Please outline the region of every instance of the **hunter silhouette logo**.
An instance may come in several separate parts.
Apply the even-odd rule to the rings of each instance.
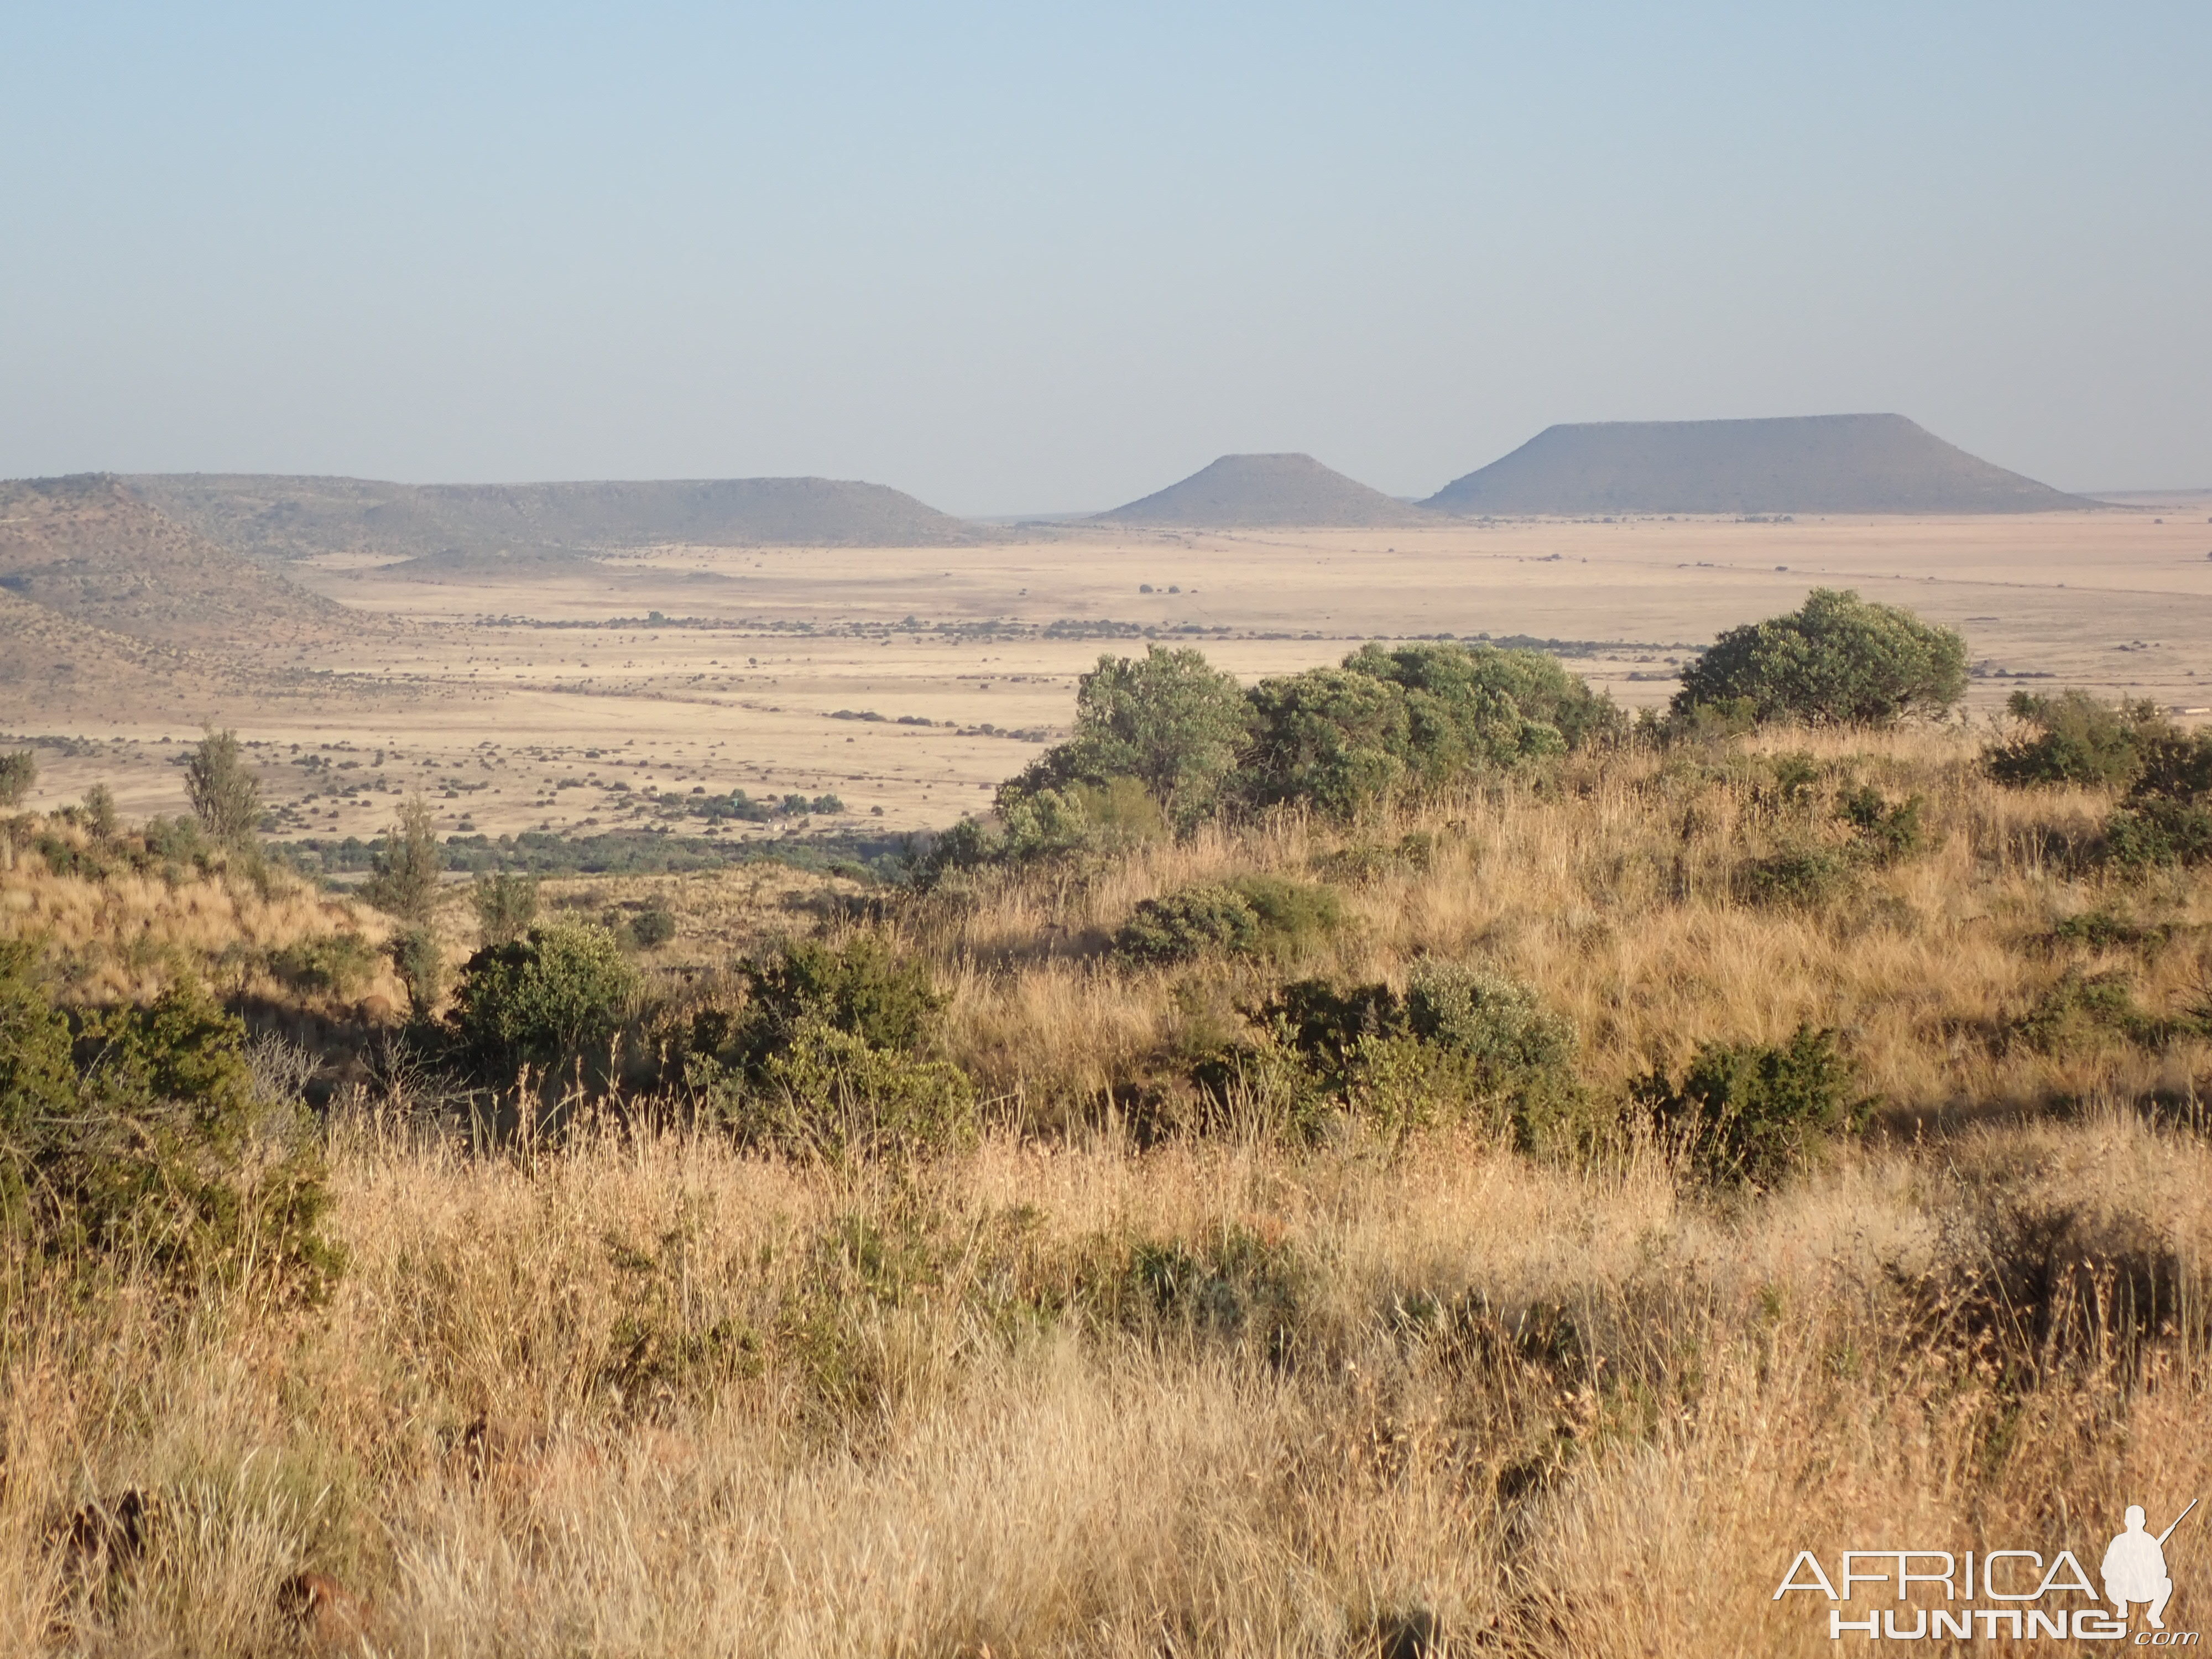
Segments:
[[[2176,1589],[2165,1557],[2165,1544],[2198,1504],[2193,1498],[2162,1532],[2152,1534],[2143,1506],[2132,1504],[2124,1510],[2124,1529],[2112,1537],[2100,1562],[2100,1590],[2073,1550],[2063,1548],[2047,1560],[2039,1551],[2010,1548],[1965,1552],[1886,1549],[1844,1551],[1832,1577],[1813,1551],[1799,1551],[1771,1599],[1777,1602],[1796,1591],[1826,1597],[1831,1640],[1862,1634],[1871,1640],[1974,1639],[2130,1641],[2130,1645],[2155,1648],[2197,1646],[2199,1632],[2167,1631],[2164,1616]],[[2137,1607],[2143,1609],[2143,1629],[2131,1627]]]
[[[2154,1630],[2164,1630],[2163,1613],[2174,1590],[2163,1556],[2163,1545],[2197,1504],[2194,1498],[2172,1524],[2154,1538],[2146,1530],[2146,1511],[2139,1505],[2129,1507],[2125,1513],[2126,1530],[2113,1539],[2102,1560],[2101,1573],[2107,1596],[2124,1620],[2129,1617],[2130,1602],[2148,1603],[2148,1624]]]

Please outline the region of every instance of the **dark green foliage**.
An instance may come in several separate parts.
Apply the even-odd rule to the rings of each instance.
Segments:
[[[539,896],[536,878],[504,871],[479,875],[472,884],[471,898],[485,944],[506,945],[521,938],[538,920]]]
[[[1793,751],[1772,757],[1769,763],[1774,778],[1774,799],[1784,806],[1802,806],[1811,799],[1822,775],[1820,767],[1809,752]]]
[[[401,928],[390,940],[387,947],[394,968],[408,994],[412,1018],[425,1023],[433,1017],[444,990],[445,964],[442,947],[435,933],[425,927]]]
[[[1197,649],[1150,647],[1142,659],[1103,655],[1079,684],[1073,737],[1048,751],[1002,789],[998,805],[1002,814],[1024,797],[1078,783],[1098,785],[1117,778],[1136,778],[1179,829],[1195,823],[1213,812],[1247,744],[1249,720],[1244,697],[1233,677],[1212,668]]]
[[[799,1020],[784,1044],[761,1057],[750,1077],[735,1088],[721,1079],[709,1079],[707,1089],[717,1117],[741,1140],[800,1156],[842,1161],[855,1158],[896,1159],[955,1150],[973,1145],[978,1133],[973,1085],[951,1062],[871,1044],[860,1036],[808,1017]]]
[[[1685,672],[1673,708],[1682,714],[1703,706],[1747,700],[1757,720],[1794,720],[1812,725],[1886,726],[1910,715],[1942,715],[1963,696],[1967,681],[1966,642],[1955,631],[1923,622],[1904,609],[1863,601],[1856,592],[1816,588],[1798,611],[1729,630]]]
[[[552,1066],[606,1044],[622,1026],[641,988],[640,977],[617,939],[605,929],[587,924],[561,923],[532,930],[521,940],[481,948],[465,964],[448,1021],[460,1049],[484,1076],[503,1079],[524,1065]]]
[[[1851,864],[1838,852],[1824,847],[1789,848],[1765,857],[1744,861],[1734,872],[1732,885],[1738,902],[1765,908],[1817,908],[1844,895],[1851,885]]]
[[[1339,989],[1327,981],[1306,980],[1283,986],[1258,1013],[1275,1047],[1303,1066],[1316,1087],[1356,1115],[1389,1131],[1413,1128],[1456,1117],[1473,1117],[1509,1134],[1524,1151],[1553,1152],[1589,1147],[1595,1139],[1588,1095],[1572,1070],[1576,1034],[1571,1021],[1544,1008],[1530,989],[1504,977],[1457,964],[1431,962],[1418,966],[1403,996],[1381,982]],[[1199,1081],[1218,1088],[1230,1074],[1218,1060],[1200,1069]]]
[[[628,936],[634,945],[641,950],[653,949],[674,939],[678,931],[676,917],[665,901],[656,899],[629,917],[625,925]]]
[[[1185,962],[1209,955],[1249,955],[1259,947],[1260,919],[1245,896],[1230,886],[1216,884],[1198,885],[1140,901],[1130,919],[1115,935],[1114,947],[1116,953],[1133,962],[1158,965]]]
[[[795,940],[774,957],[739,966],[750,995],[734,1018],[719,1010],[705,1011],[694,1020],[689,1077],[716,1118],[742,1139],[799,1155],[832,1158],[908,1157],[967,1145],[977,1132],[974,1088],[957,1066],[931,1055],[943,1003],[920,960],[902,960],[881,936],[863,932],[836,945]]]
[[[1886,866],[1920,852],[1923,846],[1923,798],[1916,793],[1901,803],[1891,804],[1870,784],[1838,796],[1838,816],[1857,830],[1861,848],[1875,864]]]
[[[1309,1272],[1286,1242],[1267,1239],[1246,1226],[1231,1226],[1193,1244],[1176,1240],[1141,1240],[1130,1245],[1113,1282],[1085,1286],[1086,1300],[1108,1316],[1137,1330],[1232,1343],[1255,1343],[1272,1358],[1282,1359],[1289,1354],[1307,1303]]]
[[[696,1029],[694,1048],[750,1073],[793,1042],[808,1021],[859,1038],[872,1048],[909,1053],[926,1048],[933,1040],[943,1004],[921,960],[900,957],[880,934],[862,931],[837,946],[815,940],[792,941],[769,959],[743,962],[738,970],[748,990],[747,1000],[734,1019],[710,1010]]]
[[[111,788],[104,783],[95,783],[85,794],[81,810],[83,823],[96,840],[102,843],[112,841],[120,830],[120,819],[116,799]]]
[[[234,849],[252,847],[262,816],[258,780],[246,763],[234,731],[208,732],[185,766],[185,788],[195,816],[210,837],[219,845]]]
[[[1706,1043],[1699,1048],[1678,1086],[1656,1068],[1635,1091],[1658,1133],[1680,1157],[1686,1172],[1712,1184],[1767,1188],[1779,1182],[1834,1137],[1861,1133],[1871,1112],[1871,1103],[1856,1096],[1852,1067],[1836,1045],[1834,1032],[1802,1024],[1785,1045]]]
[[[2142,746],[2141,763],[2123,810],[2112,813],[2105,830],[2108,857],[2125,868],[2212,862],[2212,732],[2182,732],[2170,730],[2153,734]]]
[[[209,1279],[233,1279],[252,1267],[286,1297],[318,1297],[342,1266],[342,1255],[320,1232],[328,1206],[324,1170],[304,1109],[297,1102],[257,1099],[240,1026],[189,983],[173,988],[150,1005],[90,1015],[76,1033],[33,981],[27,949],[0,944],[0,1220],[20,1246],[45,1259],[77,1264],[122,1253],[154,1268],[182,1291]]]
[[[38,769],[34,751],[25,750],[0,754],[0,807],[12,807],[26,798],[35,784]]]
[[[356,933],[343,933],[295,941],[270,953],[270,971],[295,990],[313,994],[325,994],[344,998],[356,994],[373,975],[378,957],[368,941]]]
[[[1262,681],[1249,694],[1258,733],[1243,783],[1245,796],[1254,805],[1304,805],[1327,815],[1346,818],[1390,799],[1406,777],[1412,740],[1407,701],[1401,686],[1347,668],[1316,668],[1295,676]]]
[[[148,819],[141,833],[149,855],[162,862],[178,865],[187,863],[205,864],[210,849],[196,819],[180,817],[173,818],[157,817]]]
[[[2058,981],[2041,993],[2026,1011],[2005,1023],[2006,1037],[2045,1054],[2094,1051],[2118,1041],[2153,1048],[2194,1027],[2193,1022],[2162,1019],[2140,1006],[2128,975],[2118,972],[2085,974],[2079,966],[2068,968]]]
[[[1210,955],[1290,957],[1333,932],[1342,923],[1341,904],[1333,889],[1279,877],[1251,875],[1224,884],[1200,884],[1140,902],[1128,923],[1115,935],[1115,952],[1139,963],[1164,964],[1193,960]]]
[[[2154,953],[2172,939],[2176,930],[2172,922],[2147,926],[2137,923],[2124,913],[2112,906],[2099,906],[2057,921],[2049,935],[2052,943],[2078,944],[2098,951],[2125,946]]]
[[[2008,702],[2008,712],[2032,731],[1985,750],[1983,761],[1992,778],[2014,787],[2066,785],[2126,788],[2142,769],[2147,747],[2172,728],[2160,711],[2148,700],[2105,702],[2078,689],[2069,689],[2055,698],[2019,690]]]
[[[429,805],[418,790],[408,798],[386,837],[369,878],[359,890],[364,901],[416,928],[428,928],[432,921],[444,861]]]
[[[1429,789],[1547,761],[1621,728],[1616,708],[1541,653],[1420,641],[1391,648],[1373,643],[1348,656],[1341,665],[1261,682],[1249,692],[1255,731],[1252,756],[1239,784],[1250,805],[1298,804],[1340,818],[1353,816],[1410,787]]]

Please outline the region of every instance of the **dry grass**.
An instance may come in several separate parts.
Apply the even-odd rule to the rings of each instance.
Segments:
[[[241,1292],[169,1316],[123,1285],[87,1306],[17,1300],[8,1328],[0,1613],[12,1650],[153,1654],[285,1650],[278,1585],[302,1567],[328,1573],[373,1605],[380,1634],[410,1653],[1343,1653],[1378,1621],[1425,1612],[1456,1642],[1540,1654],[1775,1654],[1827,1651],[1825,1622],[1766,1599],[1795,1549],[1996,1539],[2081,1549],[2124,1492],[2168,1514],[2206,1480],[2203,1347],[2166,1335],[2130,1361],[2110,1313],[2044,1353],[1928,1313],[1932,1291],[1969,1297],[1968,1248],[2003,1249],[2008,1218],[2067,1215],[2087,1268],[2154,1258],[2201,1293],[2212,1168],[2204,1145],[2109,1112],[2070,1127],[1972,1131],[1942,1148],[1856,1154],[1796,1192],[1731,1211],[1686,1203],[1656,1164],[1578,1176],[1453,1143],[1290,1157],[1247,1147],[1044,1147],[1000,1139],[907,1184],[790,1170],[684,1137],[586,1138],[556,1155],[473,1162],[356,1121],[337,1126],[339,1223],[354,1267],[327,1309],[279,1318]],[[1131,1290],[1131,1262],[1171,1245],[1194,1259],[1263,1264],[1214,1294],[1249,1315],[1159,1308]],[[149,1494],[147,1553],[107,1577],[73,1558],[54,1530],[79,1504]],[[2178,1539],[2173,1569],[2184,1584],[2203,1553]]]
[[[1152,849],[1091,872],[1009,879],[915,908],[896,924],[951,987],[950,1048],[1002,1097],[998,1128],[975,1151],[905,1169],[793,1166],[678,1129],[586,1121],[562,1143],[472,1156],[414,1112],[404,1091],[343,1092],[329,1121],[337,1234],[351,1262],[326,1306],[283,1311],[250,1280],[177,1306],[125,1261],[68,1280],[15,1266],[0,1291],[0,1650],[110,1655],[378,1650],[417,1654],[1352,1655],[1777,1656],[1832,1652],[1821,1605],[1770,1599],[1797,1549],[2069,1547],[2093,1562],[2129,1501],[2167,1517],[2207,1486],[2212,1163],[2191,1082],[2212,1072],[2201,1037],[2086,1031],[2039,1048],[2017,1021],[2074,969],[2124,971],[2147,1013],[2178,1020],[2203,992],[2211,895],[2202,876],[2120,887],[2067,858],[2106,802],[1993,791],[1953,738],[1798,741],[1829,769],[1817,807],[1783,805],[1757,756],[1615,756],[1577,765],[1555,792],[1508,789],[1346,834],[1296,821]],[[1648,1147],[1592,1170],[1540,1165],[1458,1133],[1287,1147],[1265,1137],[1135,1146],[1097,1107],[1121,1090],[1175,1087],[1176,1054],[1264,977],[1252,966],[1124,973],[1101,946],[1140,898],[1223,874],[1352,870],[1347,929],[1280,970],[1400,977],[1423,952],[1476,958],[1525,979],[1577,1018],[1582,1070],[1603,1091],[1710,1037],[1780,1038],[1802,1020],[1838,1026],[1891,1125],[1769,1196],[1701,1196]],[[1806,910],[1760,908],[1730,896],[1743,860],[1847,836],[1826,805],[1844,774],[1926,797],[1929,846]],[[811,925],[800,882],[744,898],[741,875],[561,889],[586,909],[663,892],[686,921],[671,963]],[[2212,1553],[2186,1528],[2168,1545],[2179,1629],[2197,1622]],[[2148,943],[2100,947],[2052,938],[2057,921],[2101,906],[2154,931]],[[307,1571],[343,1587],[305,1626],[285,1610],[284,1584]],[[92,927],[94,899],[53,890],[39,915]],[[135,1534],[99,1527],[134,1492],[148,1517]]]

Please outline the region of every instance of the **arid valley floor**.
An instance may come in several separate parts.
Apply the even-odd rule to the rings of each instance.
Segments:
[[[1976,664],[1969,713],[1993,711],[2024,675],[2189,709],[2212,705],[2212,494],[2180,492],[2103,512],[1937,519],[1521,520],[1387,530],[1211,532],[1026,525],[983,545],[916,549],[690,548],[397,577],[345,555],[289,566],[292,579],[360,615],[361,627],[325,640],[229,654],[252,678],[157,694],[56,687],[0,698],[0,738],[90,739],[43,751],[38,804],[66,802],[104,778],[131,816],[183,807],[179,759],[205,724],[234,726],[256,750],[282,837],[379,833],[404,792],[425,784],[447,830],[573,830],[655,823],[642,790],[839,796],[848,811],[811,827],[896,831],[941,826],[988,802],[988,791],[1064,730],[1075,679],[1103,650],[1141,648],[1143,630],[1191,644],[1246,679],[1334,660],[1362,640],[1444,634],[1550,641],[1571,666],[1633,709],[1664,702],[1682,656],[1725,628],[1794,607],[1811,586],[1849,586],[1965,631]]]

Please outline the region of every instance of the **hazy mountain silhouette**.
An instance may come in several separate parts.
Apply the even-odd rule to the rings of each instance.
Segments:
[[[381,553],[398,557],[533,552],[580,554],[659,544],[906,546],[955,544],[988,539],[993,533],[879,484],[809,477],[480,485],[410,485],[367,480],[265,475],[141,475],[126,480],[138,495],[216,541],[260,558],[285,559],[331,552]]]
[[[362,625],[343,609],[183,526],[130,493],[112,474],[0,482],[0,588],[45,609],[106,632],[174,645],[232,644],[261,647],[286,640],[326,637]]]
[[[1433,516],[1336,472],[1304,453],[1224,455],[1196,474],[1150,495],[1097,516],[1100,521],[1211,528],[1310,526],[1376,527],[1434,523]]]
[[[1767,419],[1555,424],[1497,462],[1454,481],[1421,505],[1451,514],[1732,513],[1937,514],[2008,513],[2080,509],[2096,506],[1969,455],[1899,415],[1861,414]]]

